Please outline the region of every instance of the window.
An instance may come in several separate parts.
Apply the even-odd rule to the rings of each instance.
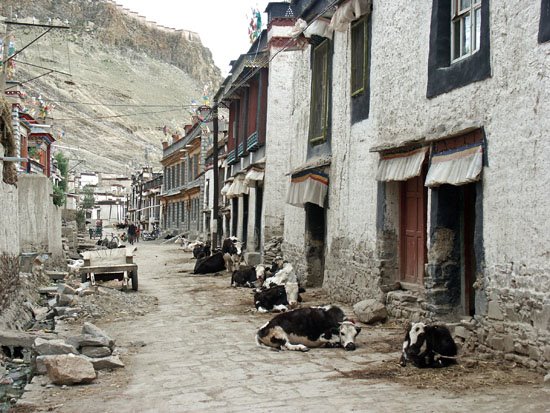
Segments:
[[[472,54],[479,50],[480,44],[481,22],[481,0],[452,0],[451,44],[452,51],[451,54],[453,62],[459,59]]]
[[[427,97],[431,98],[453,90],[491,77],[490,52],[490,19],[489,0],[432,0],[432,10],[429,48]]]
[[[356,21],[351,23],[351,119],[352,123],[368,118],[370,105],[370,80],[369,78],[370,62],[370,37],[369,33],[370,27],[370,15],[362,18]]]
[[[351,24],[351,95],[355,96],[365,91],[365,85],[367,78],[367,52],[366,48],[367,44],[367,26],[364,19],[361,19]]]
[[[540,17],[539,28],[538,43],[542,43],[550,41],[550,0],[541,0],[541,12]]]
[[[196,179],[199,174],[199,154],[195,154],[197,155],[194,155],[194,179]]]
[[[329,72],[329,40],[324,40],[313,49],[312,62],[312,90],[311,94],[309,138],[310,144],[315,145],[326,141],[328,130],[328,108],[329,86],[328,82]]]

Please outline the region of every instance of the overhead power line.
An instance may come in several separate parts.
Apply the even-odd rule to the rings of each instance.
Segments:
[[[170,109],[168,110],[157,111],[147,112],[141,112],[128,114],[110,115],[106,116],[88,117],[84,117],[62,118],[52,118],[53,121],[64,121],[77,120],[75,121],[82,120],[93,120],[108,119],[126,117],[132,116],[152,114],[167,113],[172,112],[179,111],[179,109]]]
[[[125,107],[154,107],[177,108],[183,108],[188,107],[199,106],[201,105],[196,105],[190,104],[186,105],[178,104],[169,105],[161,104],[121,104],[117,103],[97,102],[98,103],[90,102],[69,101],[61,100],[52,100],[51,102],[55,103],[74,104],[93,106],[102,106]]]
[[[269,64],[278,54],[284,51],[293,44],[296,39],[293,37],[286,42],[281,49],[280,49],[270,57],[266,58],[262,61],[259,62],[258,66],[254,69],[242,79],[231,87],[225,95],[228,96],[235,92],[238,89],[246,84],[246,82],[256,75],[260,71],[262,67]],[[322,16],[326,12],[340,2],[340,0],[334,0],[329,4],[321,11],[308,23],[301,32],[302,33],[314,22]],[[215,102],[213,106],[210,110],[210,114],[208,116],[212,113],[213,109],[218,107],[220,103]]]

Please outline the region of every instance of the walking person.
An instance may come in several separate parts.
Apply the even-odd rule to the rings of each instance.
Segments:
[[[136,235],[136,226],[132,221],[128,227],[128,239],[131,245],[134,243]]]
[[[136,228],[136,242],[139,242],[141,231],[141,227],[140,229],[141,225],[139,223]]]

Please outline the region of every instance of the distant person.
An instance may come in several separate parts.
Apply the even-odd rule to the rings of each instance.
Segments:
[[[128,241],[129,241],[132,246],[135,240],[137,228],[135,224],[132,222],[128,227]]]
[[[90,240],[91,239],[93,239],[94,231],[94,229],[90,226],[88,231],[89,233]]]
[[[136,228],[136,241],[139,242],[141,231],[140,224],[138,224]]]

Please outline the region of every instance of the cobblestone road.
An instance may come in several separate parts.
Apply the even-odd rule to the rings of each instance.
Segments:
[[[457,394],[432,388],[426,389],[398,384],[389,379],[367,380],[354,378],[352,372],[383,360],[397,360],[400,331],[384,331],[391,345],[379,339],[382,331],[365,327],[359,337],[359,348],[354,352],[346,352],[340,349],[316,349],[307,353],[293,352],[279,352],[257,347],[254,341],[255,332],[270,316],[251,312],[252,300],[250,290],[229,288],[229,276],[191,276],[193,262],[172,244],[162,245],[142,242],[138,245],[137,260],[140,270],[140,294],[156,295],[159,300],[158,310],[131,321],[116,321],[98,324],[114,337],[123,350],[122,358],[127,368],[110,373],[102,373],[94,384],[63,389],[31,385],[23,400],[41,406],[37,411],[82,412],[290,412],[441,412],[550,411],[550,389],[539,384],[532,385],[479,388]],[[138,340],[145,343],[145,347],[132,347]]]

